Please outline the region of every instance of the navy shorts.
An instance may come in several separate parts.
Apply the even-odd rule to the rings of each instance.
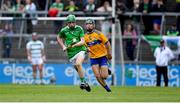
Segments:
[[[104,57],[96,58],[90,58],[91,67],[93,65],[105,66],[109,66],[108,65],[107,63],[108,61],[106,56],[102,56]]]

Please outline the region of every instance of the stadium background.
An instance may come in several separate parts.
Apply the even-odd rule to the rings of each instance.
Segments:
[[[88,11],[83,8],[86,4],[87,0],[75,0],[76,5],[79,7],[79,10],[73,11],[68,11],[64,9],[55,16],[57,17],[50,17],[49,10],[50,10],[50,6],[55,0],[35,0],[33,1],[37,7],[37,11],[33,11],[31,16],[27,18],[27,14],[31,14],[26,11],[20,11],[11,9],[16,4],[15,0],[1,0],[0,22],[0,55],[0,69],[0,83],[31,84],[32,78],[32,71],[30,66],[27,61],[25,47],[27,42],[30,38],[31,32],[37,32],[40,38],[45,44],[45,49],[47,58],[47,62],[45,65],[46,72],[44,72],[45,77],[44,80],[46,84],[50,84],[50,79],[54,77],[57,79],[56,84],[67,85],[75,85],[79,83],[77,75],[73,70],[72,67],[68,62],[66,56],[62,50],[58,45],[56,41],[57,30],[56,27],[60,27],[65,25],[64,17],[71,13],[75,15],[80,18],[76,23],[84,27],[84,21],[89,17],[93,17],[96,21],[96,25],[99,30],[103,29],[102,28],[103,22],[111,22],[107,25],[111,25],[112,11],[98,11],[98,9],[105,2],[100,0],[95,0],[96,9],[92,11]],[[178,57],[179,53],[176,53],[179,49],[178,44],[179,39],[179,35],[175,37],[169,36],[166,34],[171,25],[175,25],[179,31],[179,26],[180,22],[179,17],[179,1],[163,0],[164,4],[166,8],[164,11],[153,11],[153,9],[149,9],[148,13],[144,14],[143,10],[137,11],[133,10],[133,4],[132,0],[121,0],[116,2],[117,6],[116,4],[115,33],[115,73],[114,78],[110,77],[108,80],[109,85],[112,84],[116,85],[137,86],[155,86],[155,75],[156,77],[155,70],[153,52],[153,47],[159,45],[158,42],[159,38],[164,37],[174,51]],[[119,37],[125,29],[127,23],[132,23],[135,27],[139,27],[136,38],[137,42],[133,56],[136,57],[132,60],[127,56],[126,45],[126,39],[132,38],[134,37],[129,37],[123,36],[123,47],[121,50],[119,46],[120,39]],[[171,63],[171,65],[169,68],[170,86],[174,86],[179,87],[180,70],[179,65],[179,57],[177,60]],[[91,85],[98,85],[93,75],[89,65],[88,58],[86,58],[84,66],[87,74],[87,76]],[[159,30],[158,34],[153,32],[153,19],[157,16],[161,16],[161,23],[159,26]],[[10,56],[4,56],[4,52],[8,53],[4,47],[4,45],[9,45],[11,49]],[[151,5],[157,0],[146,0],[140,1],[140,5],[146,1],[149,1],[148,4]],[[3,9],[4,5],[9,1],[12,6],[8,9]],[[69,0],[61,0],[65,8],[68,4]],[[8,26],[11,30],[12,34],[5,32],[5,27]],[[138,21],[134,21],[134,15],[140,19]],[[33,24],[29,23],[29,19],[36,22]],[[125,71],[122,71],[122,65],[125,65]],[[61,21],[59,25],[56,24],[57,20]],[[26,5],[24,0],[22,0],[22,4]],[[5,42],[7,37],[9,43]],[[113,31],[109,30],[110,35]],[[110,5],[113,2],[109,0]],[[125,82],[123,83],[123,78],[125,78]],[[123,53],[123,57],[122,57],[120,53]],[[121,64],[123,59],[124,64]],[[108,38],[111,39],[111,36]],[[146,29],[150,29],[149,31]]]

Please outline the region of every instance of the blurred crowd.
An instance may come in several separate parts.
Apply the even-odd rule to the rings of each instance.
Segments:
[[[97,10],[99,10],[97,9],[102,10],[102,7],[100,6],[106,5],[108,10],[111,3],[111,0],[105,0],[103,1],[99,0],[0,0],[0,2],[4,1],[3,2],[1,6],[1,10],[10,11],[16,11],[16,10],[20,11],[27,10],[27,6],[32,3],[32,5],[34,5],[37,10],[41,11],[46,10],[53,7],[59,8],[62,11],[92,11],[92,12]],[[48,2],[48,5],[46,5],[46,2]]]

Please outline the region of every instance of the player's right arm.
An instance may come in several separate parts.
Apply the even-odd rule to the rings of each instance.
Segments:
[[[62,38],[58,36],[57,35],[57,40],[60,46],[62,47],[63,51],[66,51],[67,47],[65,46],[63,42],[63,38]]]
[[[63,50],[64,51],[68,50],[67,49],[67,48],[64,43],[63,40],[63,36],[64,34],[62,29],[58,34],[57,36],[57,40],[59,44]]]
[[[28,61],[31,63],[32,62],[32,58],[30,50],[30,43],[27,43],[26,47],[27,57]]]

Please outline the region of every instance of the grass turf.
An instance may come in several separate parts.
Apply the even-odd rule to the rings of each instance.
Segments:
[[[0,102],[180,102],[180,88],[174,87],[128,87],[112,86],[112,92],[110,93],[106,92],[102,87],[98,86],[91,86],[92,90],[91,92],[87,92],[84,90],[80,90],[79,86],[49,85],[21,85],[5,84],[1,84],[0,87]]]

